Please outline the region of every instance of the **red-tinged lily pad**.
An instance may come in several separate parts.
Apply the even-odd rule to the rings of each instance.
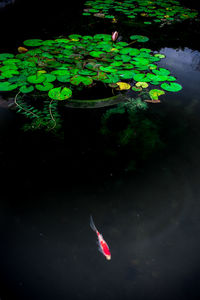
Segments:
[[[65,88],[59,87],[58,88],[54,88],[49,91],[48,94],[49,97],[54,100],[65,100],[71,97],[72,96],[72,92],[69,88],[63,87]]]
[[[88,85],[92,84],[93,80],[91,77],[79,75],[75,75],[75,76],[71,78],[70,82],[74,85],[78,85],[82,83],[82,84],[87,85]]]
[[[180,84],[172,82],[173,83],[165,83],[161,84],[161,88],[162,88],[167,91],[176,92],[180,91],[182,88],[182,86]]]

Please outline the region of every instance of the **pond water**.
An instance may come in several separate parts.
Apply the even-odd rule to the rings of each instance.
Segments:
[[[27,299],[31,300],[50,299],[133,299],[137,300],[150,299],[199,299],[200,295],[200,217],[200,155],[200,69],[199,24],[188,22],[152,31],[148,29],[134,28],[127,30],[149,36],[151,41],[149,47],[167,56],[157,64],[161,67],[168,68],[184,88],[178,93],[167,93],[161,97],[161,103],[150,105],[141,117],[148,119],[151,125],[141,133],[146,142],[151,138],[152,131],[158,147],[149,153],[148,142],[135,145],[125,146],[112,136],[108,137],[101,133],[101,119],[107,108],[93,109],[80,109],[66,108],[63,113],[64,119],[64,132],[61,138],[50,133],[29,131],[25,133],[20,129],[25,120],[8,108],[2,100],[0,110],[0,165],[1,169],[0,226],[1,245],[0,250],[0,299]],[[25,38],[50,38],[69,33],[94,34],[98,32],[108,33],[117,28],[113,23],[109,28],[99,22],[90,25],[80,17],[84,1],[75,2],[69,6],[61,0],[47,7],[47,2],[31,1],[27,3],[21,0],[16,2],[11,8],[0,12],[1,39],[0,52],[7,51],[13,52]],[[95,223],[109,245],[113,257],[108,262],[98,250],[95,234],[88,225],[91,213]],[[123,128],[124,118],[113,119],[115,135],[119,128]],[[127,27],[122,27],[117,30],[126,36]]]

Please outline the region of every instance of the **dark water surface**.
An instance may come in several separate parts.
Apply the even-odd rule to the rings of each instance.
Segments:
[[[153,123],[159,128],[158,133],[164,147],[150,156],[145,160],[141,160],[144,149],[139,149],[140,157],[136,157],[136,150],[114,143],[110,143],[100,132],[101,118],[106,109],[89,110],[69,109],[64,110],[64,138],[60,139],[48,133],[24,132],[20,129],[24,120],[2,105],[0,109],[0,239],[0,299],[26,299],[31,300],[54,299],[58,300],[69,299],[162,299],[191,300],[200,298],[200,117],[200,71],[199,24],[186,23],[166,28],[149,31],[143,28],[119,28],[123,36],[144,33],[150,37],[149,47],[165,54],[166,58],[159,62],[159,66],[169,69],[183,87],[179,93],[165,93],[160,104],[150,105],[146,113]],[[115,26],[98,23],[89,25],[81,18],[82,3],[77,1],[70,4],[62,1],[47,5],[47,1],[27,2],[20,0],[11,8],[0,12],[1,40],[1,51],[13,51],[27,38],[50,38],[69,33],[111,33]],[[89,227],[89,215],[92,214],[97,227],[109,244],[112,255],[111,261],[107,261],[97,250],[95,233]],[[130,171],[133,161],[136,161],[136,170]]]

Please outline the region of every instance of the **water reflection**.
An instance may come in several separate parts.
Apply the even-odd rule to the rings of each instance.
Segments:
[[[3,0],[5,1],[1,1],[0,4],[0,9],[5,7],[11,4],[14,4],[15,2],[15,0]]]
[[[134,153],[125,151],[121,157],[114,158],[111,165],[105,152],[107,145],[104,140],[100,138],[99,129],[102,111],[83,112],[68,110],[65,122],[65,142],[59,141],[51,137],[34,133],[22,134],[14,125],[3,141],[5,146],[1,148],[1,181],[0,226],[1,245],[0,250],[0,295],[2,299],[56,300],[71,299],[172,299],[191,300],[200,298],[199,280],[200,276],[200,242],[199,238],[200,228],[200,189],[199,185],[200,171],[200,160],[199,156],[200,142],[199,99],[200,99],[199,52],[187,48],[181,49],[163,48],[159,51],[165,54],[166,58],[160,61],[159,66],[169,69],[183,87],[180,93],[166,93],[161,104],[150,105],[149,110],[153,121],[160,125],[159,137],[165,141],[166,146],[165,150],[152,159],[146,160],[145,164],[134,172],[128,172],[122,162],[125,156],[130,157]],[[108,263],[97,250],[94,235],[89,226],[90,213],[94,216],[97,227],[103,232],[105,240],[109,243],[113,259]],[[5,109],[0,116],[5,117]],[[117,155],[119,150],[115,147]]]
[[[164,97],[168,101],[173,105],[177,104],[182,106],[188,105],[190,108],[193,107],[193,112],[195,112],[194,107],[199,110],[199,97],[200,75],[199,71],[200,59],[200,52],[186,47],[186,48],[182,49],[164,48],[159,49],[159,53],[160,52],[166,55],[166,58],[161,60],[158,64],[159,66],[170,70],[171,74],[177,78],[177,82],[183,86],[183,89],[177,93],[166,93]]]

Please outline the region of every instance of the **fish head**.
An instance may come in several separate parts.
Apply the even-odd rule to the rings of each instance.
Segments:
[[[111,260],[111,255],[107,255],[105,256],[107,260]]]

